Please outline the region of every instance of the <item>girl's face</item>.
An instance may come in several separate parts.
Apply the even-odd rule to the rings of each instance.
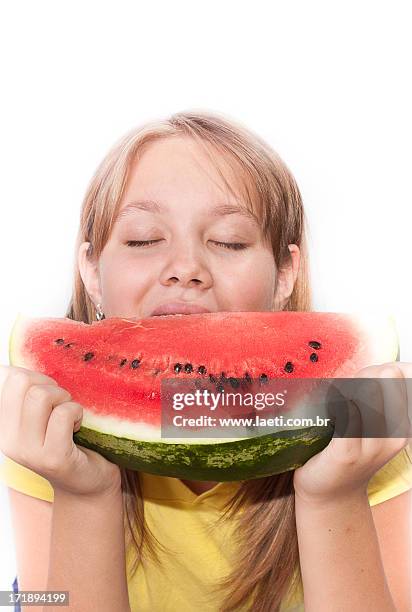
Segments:
[[[100,303],[106,317],[149,317],[155,309],[162,305],[173,302],[193,304],[211,311],[266,311],[282,309],[292,291],[299,264],[299,248],[290,244],[293,265],[280,273],[276,271],[270,244],[264,241],[260,228],[252,217],[242,213],[246,208],[239,196],[235,197],[229,193],[223,181],[204,151],[192,139],[181,137],[169,137],[147,145],[138,161],[133,165],[120,207],[120,211],[109,238],[97,262],[90,261],[85,255],[89,242],[82,243],[79,252],[79,263],[82,279],[94,304]],[[233,171],[222,156],[220,165],[232,185],[236,184]],[[279,274],[277,291],[275,296],[276,275]]]

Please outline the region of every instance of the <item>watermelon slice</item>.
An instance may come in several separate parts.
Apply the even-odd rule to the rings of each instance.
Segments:
[[[276,474],[299,467],[328,444],[334,432],[330,427],[285,428],[282,432],[260,436],[241,436],[234,439],[220,438],[166,438],[161,435],[161,381],[166,379],[187,380],[194,379],[219,385],[223,382],[236,386],[245,381],[271,379],[307,379],[349,377],[362,367],[396,360],[398,356],[398,339],[393,320],[387,317],[315,312],[217,312],[203,314],[155,316],[144,319],[111,318],[89,324],[58,318],[30,318],[18,316],[10,337],[10,364],[44,373],[56,380],[84,409],[82,427],[74,435],[75,442],[99,452],[108,459],[124,467],[156,474],[195,480],[236,481]]]

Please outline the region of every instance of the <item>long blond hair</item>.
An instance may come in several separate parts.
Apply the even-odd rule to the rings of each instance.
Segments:
[[[195,111],[178,112],[167,119],[147,123],[133,130],[116,143],[98,167],[88,187],[82,206],[80,224],[76,245],[73,295],[66,314],[71,319],[91,323],[95,317],[95,308],[83,284],[77,262],[77,255],[80,244],[85,241],[90,242],[87,256],[98,258],[109,237],[118,212],[133,160],[138,159],[144,145],[162,138],[181,136],[192,138],[206,151],[226,185],[233,190],[219,166],[218,156],[210,154],[217,151],[234,167],[241,179],[236,187],[243,190],[248,206],[258,216],[263,235],[270,240],[276,267],[280,269],[290,263],[289,243],[298,245],[301,254],[299,272],[291,295],[284,309],[292,311],[311,311],[311,299],[304,210],[300,193],[294,178],[283,161],[264,140],[240,124],[219,114]],[[238,543],[236,567],[217,586],[225,594],[221,612],[236,610],[247,603],[253,595],[253,612],[273,612],[279,609],[282,599],[300,577],[294,503],[293,470],[282,474],[243,482],[227,505],[221,519],[237,520]],[[160,544],[145,523],[141,485],[138,472],[121,468],[127,542],[133,545],[135,554],[134,572],[146,552],[159,562],[157,551]]]

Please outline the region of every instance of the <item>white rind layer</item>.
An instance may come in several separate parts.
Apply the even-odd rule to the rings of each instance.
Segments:
[[[107,416],[100,417],[84,407],[83,412],[82,426],[104,434],[112,435],[116,437],[139,441],[170,443],[175,444],[179,443],[188,444],[214,444],[231,441],[246,439],[251,436],[238,437],[212,438],[187,438],[165,438],[161,437],[161,428],[141,423],[138,423]]]
[[[364,348],[369,347],[368,361],[370,361],[370,365],[379,365],[383,363],[392,362],[397,359],[399,344],[399,340],[394,317],[377,313],[370,314],[358,313],[351,314],[358,325],[360,338],[364,338]]]

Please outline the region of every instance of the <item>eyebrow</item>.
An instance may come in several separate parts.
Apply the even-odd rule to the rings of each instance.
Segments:
[[[119,213],[117,219],[118,221],[127,216],[135,211],[140,210],[155,213],[167,212],[167,207],[162,203],[152,200],[140,200],[129,202]],[[237,214],[249,219],[256,223],[257,223],[257,219],[252,212],[235,204],[226,204],[222,203],[214,206],[209,212],[209,216],[219,217],[229,215]]]

